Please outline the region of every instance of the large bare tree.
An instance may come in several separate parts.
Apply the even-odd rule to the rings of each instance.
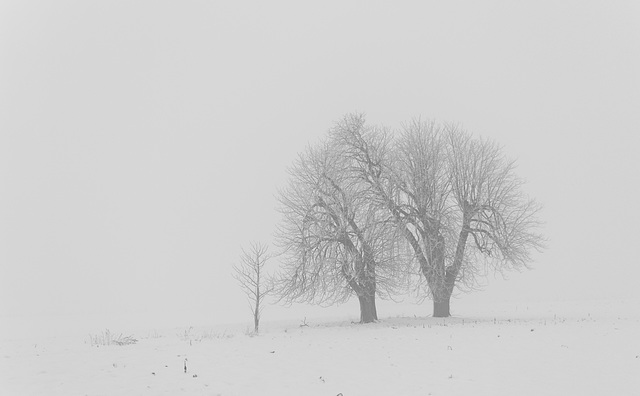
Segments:
[[[413,251],[420,270],[430,290],[434,304],[434,316],[450,316],[446,304],[444,285],[447,267],[447,258],[451,256],[450,247],[453,214],[450,205],[450,181],[447,165],[447,154],[442,137],[442,127],[433,122],[423,122],[416,120],[404,125],[397,141],[394,146],[394,160],[388,173],[389,183],[394,186],[394,199],[392,203],[395,212],[399,214],[396,218],[398,226],[403,228],[405,236]]]
[[[387,213],[371,203],[368,193],[368,186],[351,173],[349,158],[341,156],[335,145],[326,142],[307,149],[289,170],[290,180],[288,187],[279,192],[279,198],[283,217],[278,234],[279,245],[283,248],[282,268],[277,277],[277,294],[287,302],[308,302],[327,304],[344,302],[355,294],[359,298],[361,323],[377,320],[376,296],[389,297],[403,280],[399,264],[393,260],[397,251],[394,247],[394,225]]]
[[[386,208],[394,220],[397,230],[396,235],[402,235],[413,252],[415,260],[427,284],[434,303],[433,315],[439,317],[450,316],[450,299],[456,285],[472,284],[480,266],[492,266],[498,270],[524,267],[530,259],[530,250],[542,248],[542,237],[535,232],[539,224],[536,215],[540,208],[536,202],[527,198],[521,190],[522,181],[515,176],[513,163],[505,159],[499,146],[492,142],[475,138],[454,126],[416,120],[404,125],[396,140],[384,129],[367,126],[363,114],[346,115],[332,131],[332,138],[342,149],[342,154],[353,161],[355,172],[366,183],[376,205]],[[474,243],[468,248],[470,238]]]
[[[470,281],[479,268],[479,264],[492,267],[499,271],[527,267],[533,250],[541,251],[544,240],[538,229],[541,224],[537,216],[542,206],[534,200],[527,197],[522,188],[524,181],[515,174],[515,161],[507,159],[499,145],[491,140],[474,137],[470,134],[453,126],[446,126],[446,141],[451,200],[456,209],[456,224],[458,232],[454,241],[455,251],[451,263],[447,268],[439,295],[442,302],[442,316],[449,316],[449,303],[452,292],[457,281]]]
[[[259,323],[266,296],[271,292],[272,287],[267,280],[264,268],[271,256],[268,252],[268,247],[259,243],[251,243],[248,250],[242,249],[239,265],[233,265],[234,271],[233,275],[246,295],[250,306],[254,321],[254,332],[259,333]]]

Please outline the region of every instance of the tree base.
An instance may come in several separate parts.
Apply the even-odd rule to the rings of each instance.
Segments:
[[[434,301],[433,308],[433,317],[449,317],[451,316],[450,311],[450,299],[446,299],[445,301]]]
[[[377,311],[375,301],[375,295],[373,296],[358,296],[359,301],[360,305],[360,312],[361,314],[360,323],[370,323],[375,321],[378,319],[377,315]]]

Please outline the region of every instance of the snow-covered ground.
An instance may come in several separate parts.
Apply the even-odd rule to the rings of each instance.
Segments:
[[[270,322],[265,318],[260,336],[247,335],[246,325],[138,329],[133,335],[139,340],[135,345],[92,346],[87,334],[45,336],[4,334],[0,344],[0,395],[339,395],[584,395],[637,395],[640,389],[640,301],[587,302],[495,304],[459,306],[455,317],[444,319],[410,316],[384,317],[376,324],[360,325],[347,320],[306,319],[307,326],[301,326],[303,319],[286,322]],[[114,333],[123,329],[111,328]]]

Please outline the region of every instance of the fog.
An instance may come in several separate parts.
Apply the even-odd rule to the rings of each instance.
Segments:
[[[473,133],[495,139],[518,164],[517,173],[527,180],[526,191],[542,203],[548,250],[534,256],[533,270],[489,277],[483,290],[456,296],[461,301],[524,301],[640,298],[636,280],[640,272],[637,250],[640,184],[638,151],[640,118],[640,7],[637,2],[428,2],[221,2],[187,1],[89,2],[2,1],[0,12],[0,316],[83,315],[120,315],[224,321],[251,320],[244,297],[231,276],[231,265],[239,260],[240,249],[251,241],[270,243],[279,218],[274,195],[287,181],[286,168],[307,145],[318,140],[345,112],[365,112],[369,122],[395,127],[415,116],[458,123]],[[296,305],[288,310],[270,306],[265,313],[302,317],[312,309]],[[429,304],[415,307],[415,313],[430,314]],[[357,311],[357,301],[346,307]]]

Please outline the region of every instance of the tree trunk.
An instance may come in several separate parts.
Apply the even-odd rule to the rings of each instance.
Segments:
[[[257,314],[255,314],[254,317],[254,331],[257,335],[259,332],[259,318]]]
[[[450,299],[453,288],[449,288],[447,273],[448,274],[445,264],[445,243],[444,236],[438,232],[432,237],[424,239],[429,240],[431,245],[427,251],[429,253],[428,260],[428,267],[422,269],[425,277],[431,290],[433,299],[433,317],[450,317]]]
[[[259,289],[257,286],[256,291],[258,296],[255,301],[254,318],[254,331],[257,335],[259,331],[259,327],[260,307],[260,300]]]
[[[469,225],[468,216],[466,213],[464,216],[464,221],[457,245],[453,265],[445,270],[444,284],[444,288],[438,292],[438,296],[433,296],[434,305],[433,312],[433,317],[450,317],[450,301],[458,274],[462,267],[466,243],[469,234],[468,229]],[[444,260],[444,254],[442,254],[436,258]],[[442,261],[443,265],[444,267],[444,261]]]
[[[361,318],[360,323],[369,323],[373,322],[378,319],[375,301],[375,295],[364,295],[362,296],[358,296],[359,301],[360,305]]]
[[[437,299],[434,298],[433,307],[433,317],[450,317],[450,299],[451,295],[449,294],[448,296]]]

